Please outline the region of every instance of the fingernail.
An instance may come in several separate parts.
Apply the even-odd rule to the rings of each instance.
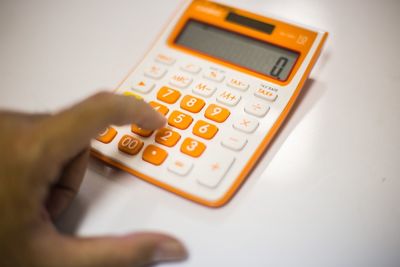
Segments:
[[[153,259],[155,261],[174,261],[183,260],[187,258],[188,254],[186,248],[180,243],[176,241],[166,241],[164,242],[159,244],[154,254]]]

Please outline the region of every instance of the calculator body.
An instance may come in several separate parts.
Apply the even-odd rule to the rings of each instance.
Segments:
[[[92,154],[109,164],[185,198],[210,207],[220,207],[227,203],[234,195],[265,151],[293,106],[320,53],[327,36],[326,32],[263,15],[259,15],[215,2],[199,0],[185,2],[144,58],[118,87],[116,93],[138,96],[151,104],[168,118],[168,124],[163,132],[147,132],[134,126],[110,127],[96,140],[92,141]],[[134,148],[134,153],[129,153],[129,148]]]

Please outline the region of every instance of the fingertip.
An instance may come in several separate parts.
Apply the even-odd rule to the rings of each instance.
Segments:
[[[166,240],[164,241],[159,244],[158,245],[153,255],[153,261],[155,262],[170,261],[182,261],[187,259],[188,257],[188,252],[185,246],[179,241],[171,238],[172,239]]]
[[[167,122],[167,121],[166,117],[154,109],[147,103],[145,103],[148,107],[148,111],[143,110],[145,113],[143,120],[140,123],[140,127],[147,130],[156,130],[161,128],[165,126]]]

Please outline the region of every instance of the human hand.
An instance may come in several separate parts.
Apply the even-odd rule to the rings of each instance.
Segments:
[[[110,124],[121,125],[135,123],[145,129],[154,130],[165,125],[165,119],[145,102],[132,97],[120,96],[108,93],[100,93],[77,105],[56,115],[32,115],[4,112],[0,112],[0,267],[30,266],[37,267],[120,267],[143,266],[164,261],[181,260],[186,257],[186,251],[182,244],[174,238],[162,234],[150,233],[137,233],[120,237],[76,238],[59,233],[52,223],[66,208],[77,193],[86,170],[90,140]]]

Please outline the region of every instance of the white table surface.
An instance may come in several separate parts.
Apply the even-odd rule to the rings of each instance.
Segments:
[[[65,231],[85,236],[145,230],[165,231],[174,234],[186,243],[191,253],[190,259],[183,263],[170,265],[195,267],[214,266],[331,266],[340,267],[371,266],[400,266],[400,108],[400,60],[399,51],[400,1],[322,0],[226,0],[226,2],[261,12],[269,12],[288,19],[324,29],[330,32],[328,42],[294,111],[268,151],[234,199],[222,209],[209,209],[185,200],[124,173],[104,169],[102,164],[94,161],[90,165],[81,193],[60,222],[60,227]],[[118,0],[110,1],[1,0],[0,8],[0,107],[34,111],[53,111],[70,104],[103,88],[113,88],[140,59],[181,1],[177,0]]]

